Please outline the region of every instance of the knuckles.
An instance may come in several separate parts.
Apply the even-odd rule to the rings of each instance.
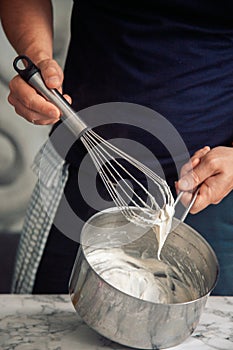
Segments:
[[[205,161],[206,165],[210,171],[210,172],[215,173],[219,168],[219,158],[217,157],[212,153],[213,154],[209,153],[211,154],[207,154]]]

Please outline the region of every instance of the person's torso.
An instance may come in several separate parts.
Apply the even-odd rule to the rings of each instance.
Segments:
[[[79,110],[96,104],[114,101],[131,102],[147,106],[160,113],[171,122],[181,135],[191,153],[205,145],[229,144],[233,135],[233,81],[232,77],[233,69],[233,2],[229,1],[196,0],[146,0],[142,1],[122,0],[76,0],[74,4],[71,28],[71,39],[65,71],[64,92],[71,94],[74,102],[74,107]]]

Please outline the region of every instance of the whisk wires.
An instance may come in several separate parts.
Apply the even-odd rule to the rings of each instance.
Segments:
[[[81,140],[90,155],[95,166],[110,196],[114,202],[120,209],[122,213],[128,220],[144,227],[153,225],[156,219],[158,213],[166,204],[171,205],[173,204],[173,198],[169,187],[165,181],[150,169],[140,162],[126,153],[116,147],[97,134],[92,130],[88,130],[81,136]],[[132,166],[140,173],[152,182],[159,192],[163,205],[159,205],[156,199],[140,181],[128,169],[128,165],[131,170]],[[119,158],[124,160],[127,165],[123,166],[119,160]],[[132,207],[128,205],[130,201],[137,210],[135,211]],[[140,191],[135,191],[134,186],[141,191],[142,195],[137,194]],[[137,211],[140,207],[141,211]]]

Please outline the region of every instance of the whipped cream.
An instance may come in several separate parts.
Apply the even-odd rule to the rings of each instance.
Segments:
[[[158,215],[155,221],[153,226],[153,230],[157,239],[158,243],[158,247],[157,256],[158,260],[160,260],[160,254],[168,235],[171,230],[172,224],[172,220],[175,210],[173,205],[170,205],[166,204],[163,209],[160,210]]]
[[[194,294],[192,289],[183,278],[182,275],[178,269],[154,258],[149,258],[145,259],[141,257],[139,258],[134,257],[125,253],[122,248],[101,248],[99,249],[87,249],[86,254],[87,260],[94,270],[108,283],[119,290],[127,294],[137,298],[156,303],[165,303],[163,304],[191,301],[194,297]]]

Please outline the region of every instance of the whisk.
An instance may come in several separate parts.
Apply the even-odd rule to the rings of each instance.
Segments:
[[[153,226],[160,210],[168,206],[175,207],[181,197],[182,193],[180,193],[175,203],[167,182],[143,164],[137,160],[108,142],[86,125],[77,113],[73,110],[71,106],[56,89],[48,89],[44,82],[39,69],[27,56],[22,55],[15,58],[13,65],[19,75],[49,101],[58,107],[61,112],[61,119],[76,138],[80,138],[83,144],[90,155],[95,166],[111,198],[127,220],[144,227]],[[156,198],[149,192],[148,188],[139,181],[140,174],[152,183],[157,192]],[[195,199],[194,197],[182,218],[183,221]],[[139,178],[134,176],[130,169],[139,174]],[[119,159],[123,159],[124,166]],[[136,187],[139,191],[134,191]],[[131,205],[127,205],[130,201]]]

